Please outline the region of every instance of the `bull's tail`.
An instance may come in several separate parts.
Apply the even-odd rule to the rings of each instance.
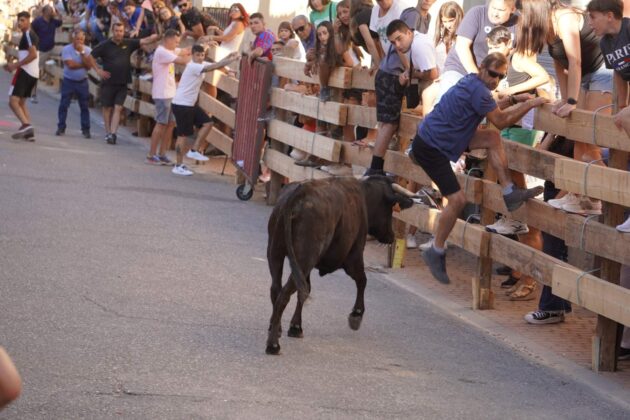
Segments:
[[[291,274],[296,285],[299,300],[304,303],[309,295],[309,288],[306,277],[298,263],[293,246],[292,224],[293,214],[293,202],[295,198],[299,193],[299,186],[289,199],[288,207],[289,211],[285,214],[284,223],[285,241],[287,249],[288,258],[291,270]]]

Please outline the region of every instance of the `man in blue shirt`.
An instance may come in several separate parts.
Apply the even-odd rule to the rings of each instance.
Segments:
[[[55,35],[56,29],[62,25],[62,22],[56,13],[56,10],[52,7],[47,5],[42,8],[42,14],[31,22],[31,29],[36,33],[39,38],[39,43],[38,47],[39,55],[39,59],[40,79],[43,73],[45,62],[49,60],[55,44]],[[36,103],[36,90],[33,90],[32,101]]]
[[[85,33],[80,29],[76,29],[73,33],[73,42],[67,45],[63,48],[61,57],[64,65],[63,72],[63,78],[61,86],[61,98],[58,110],[58,128],[55,135],[60,136],[65,134],[67,112],[71,102],[73,95],[77,96],[80,109],[81,130],[85,138],[90,138],[89,91],[87,73],[88,69],[94,65],[94,61],[90,55],[91,49],[85,45]]]
[[[446,272],[445,259],[445,242],[466,203],[466,198],[451,167],[450,163],[458,160],[463,152],[469,149],[488,149],[489,164],[496,170],[503,191],[504,202],[508,211],[512,212],[521,206],[525,201],[542,193],[542,187],[523,189],[515,187],[511,180],[507,159],[499,132],[493,129],[483,129],[477,128],[484,118],[500,130],[517,122],[530,110],[547,102],[546,98],[534,98],[528,94],[505,97],[497,104],[492,96],[491,91],[495,90],[501,80],[506,77],[508,65],[506,57],[498,52],[487,56],[480,64],[478,74],[472,73],[464,77],[442,97],[442,99],[420,124],[409,155],[413,162],[422,167],[438,187],[443,197],[448,198],[448,205],[443,209],[438,222],[432,247],[423,253],[424,260],[437,280],[446,284],[450,281]]]

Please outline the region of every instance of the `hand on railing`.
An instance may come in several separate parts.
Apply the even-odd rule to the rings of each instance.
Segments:
[[[572,111],[576,109],[576,105],[567,103],[566,100],[559,100],[553,104],[552,109],[552,113],[562,118],[566,118],[570,115]]]

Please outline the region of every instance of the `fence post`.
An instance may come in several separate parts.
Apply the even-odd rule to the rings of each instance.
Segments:
[[[492,268],[493,262],[491,258],[486,256],[479,256],[477,264],[476,278],[473,281],[473,310],[493,309],[494,303],[494,295],[491,288],[492,272]],[[495,219],[495,212],[484,206],[482,200],[480,219],[482,225],[492,224]],[[495,171],[486,159],[484,162],[484,179],[494,182],[498,179]]]

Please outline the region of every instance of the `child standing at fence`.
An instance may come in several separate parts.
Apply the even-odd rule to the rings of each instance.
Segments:
[[[177,127],[176,154],[176,164],[171,171],[174,175],[189,176],[194,173],[183,164],[183,156],[187,136],[193,136],[195,126],[199,129],[194,146],[186,155],[188,158],[200,161],[205,161],[209,159],[198,151],[200,144],[207,137],[212,127],[212,121],[206,112],[196,104],[205,73],[223,67],[239,58],[238,52],[234,52],[219,62],[213,64],[204,63],[205,53],[204,47],[200,45],[193,45],[192,50],[192,61],[187,64],[181,78],[172,102],[172,111],[174,115]]]

